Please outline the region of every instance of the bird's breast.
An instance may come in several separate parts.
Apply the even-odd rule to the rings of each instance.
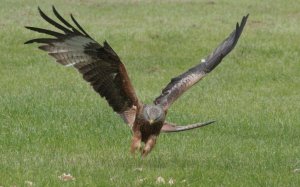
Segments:
[[[142,141],[144,142],[148,139],[150,135],[154,135],[158,136],[163,125],[163,122],[157,122],[150,124],[147,120],[139,119],[141,120],[136,120],[137,124],[136,125],[137,131],[138,129],[141,133],[142,137]]]

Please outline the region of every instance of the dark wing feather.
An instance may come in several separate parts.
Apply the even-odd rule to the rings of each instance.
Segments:
[[[53,20],[46,15],[40,8],[39,6],[38,8],[39,12],[42,18],[47,21],[47,22],[51,24],[57,28],[65,32],[65,33],[69,33],[73,32],[71,31],[58,23]]]
[[[154,103],[163,105],[164,109],[167,110],[171,104],[187,90],[215,68],[222,60],[235,46],[240,36],[247,21],[248,15],[243,17],[240,26],[237,22],[236,29],[208,56],[205,60],[205,62],[201,63],[190,69],[186,72],[172,79],[170,83],[163,89],[161,95],[155,99]]]
[[[58,12],[53,5],[52,8],[53,12],[55,15],[63,24],[72,29],[73,32],[80,35],[80,32],[73,26],[66,21]],[[87,34],[86,36],[88,36]]]
[[[85,31],[78,23],[75,18],[74,18],[72,14],[71,13],[71,18],[72,20],[76,25],[86,36],[90,37]]]
[[[31,27],[27,26],[24,28],[28,28],[27,29],[41,33],[50,35],[55,37],[60,38],[64,37],[65,35],[58,32],[45,29],[41,28]]]
[[[57,61],[59,63],[66,66],[73,66],[82,74],[84,79],[89,82],[96,92],[106,99],[115,112],[119,113],[126,123],[132,124],[135,118],[136,111],[139,106],[139,102],[129,78],[124,65],[118,56],[105,40],[103,46],[98,43],[89,36],[72,16],[72,20],[78,28],[78,30],[63,18],[61,16],[53,6],[54,15],[66,26],[63,26],[50,18],[39,9],[40,15],[48,22],[60,30],[64,32],[64,33],[33,27],[25,27],[28,29],[45,34],[55,37],[53,38],[39,38],[30,40],[24,43],[26,44],[33,43],[43,43],[39,48],[42,50],[47,51],[49,55],[53,56]]]

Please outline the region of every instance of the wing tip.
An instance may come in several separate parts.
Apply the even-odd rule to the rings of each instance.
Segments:
[[[246,23],[248,18],[250,14],[248,13],[247,15],[243,16],[243,17],[240,24],[240,29],[242,27],[243,28]]]
[[[29,44],[34,43],[30,40],[29,40],[25,42],[23,43],[25,44]]]
[[[29,30],[33,30],[30,28],[33,28],[29,26],[25,26],[23,27]]]
[[[40,15],[44,15],[44,13],[41,9],[39,5],[38,8],[38,10]]]
[[[207,125],[217,122],[216,120],[212,120],[210,121],[203,123],[206,125]]]
[[[37,30],[43,30],[41,28],[29,26],[26,26],[24,27],[30,30],[38,32]],[[45,28],[44,30],[46,30]]]
[[[83,34],[84,35],[87,37],[91,38],[89,35],[81,26],[77,21],[71,12],[70,16],[73,22]]]
[[[54,14],[58,12],[55,7],[56,6],[52,5],[52,10],[54,13]]]
[[[175,124],[165,124],[161,130],[161,132],[168,133],[175,132],[179,132],[192,130],[194,129],[203,127],[211,124],[216,122],[216,120],[212,120],[210,121],[199,123],[183,126],[178,126]]]
[[[248,13],[247,15],[243,16],[243,17],[240,23],[238,22],[236,23],[236,27],[234,37],[234,43],[233,47],[235,46],[239,38],[243,31],[244,27],[246,24],[248,18],[250,14]]]

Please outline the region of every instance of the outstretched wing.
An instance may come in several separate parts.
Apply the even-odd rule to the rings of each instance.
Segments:
[[[135,118],[136,111],[139,106],[139,102],[126,71],[125,67],[118,56],[106,41],[101,45],[91,38],[78,23],[71,14],[71,18],[77,28],[66,21],[57,11],[53,5],[54,15],[61,21],[62,25],[50,18],[38,8],[41,17],[56,28],[63,32],[63,33],[35,27],[26,27],[27,29],[52,36],[52,38],[39,38],[30,40],[24,43],[26,44],[35,43],[41,43],[40,49],[48,52],[48,54],[54,57],[58,63],[67,66],[73,66],[82,74],[84,79],[89,82],[95,91],[99,93],[101,97],[104,97],[115,112],[119,113],[126,123],[132,124]]]
[[[161,129],[161,132],[167,133],[174,132],[178,132],[182,131],[191,130],[197,128],[203,127],[210,124],[214,123],[216,121],[210,121],[206,122],[193,124],[182,126],[177,125],[172,123],[166,122],[165,121]]]
[[[222,60],[235,46],[242,32],[247,20],[249,14],[243,17],[240,26],[237,22],[236,29],[206,58],[204,62],[197,65],[186,72],[172,79],[170,83],[163,89],[161,95],[155,99],[154,103],[163,105],[164,109],[167,110],[171,104],[187,90],[192,86],[202,79],[205,75],[212,71]]]

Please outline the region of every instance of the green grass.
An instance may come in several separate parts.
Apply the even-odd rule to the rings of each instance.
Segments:
[[[29,186],[25,181],[32,181],[34,186],[156,186],[156,177],[161,176],[167,180],[173,177],[176,186],[300,186],[300,172],[292,172],[300,167],[300,35],[300,4],[292,0],[241,1],[237,0],[223,1],[125,1],[121,0],[107,1],[90,0],[86,1],[73,0],[66,3],[55,0],[50,3],[39,3],[33,0],[23,1],[15,1],[2,0],[0,10],[0,182],[0,186]],[[171,78],[190,68],[211,52],[232,30],[244,14],[251,13],[248,22],[236,48],[212,73],[180,98],[172,107],[168,114],[168,120],[181,124],[185,124],[216,119],[218,124],[206,128],[177,134],[164,134],[159,137],[157,146],[146,159],[134,158],[129,154],[131,134],[124,123],[90,87],[75,70],[55,64],[53,59],[33,45],[25,46],[23,42],[39,35],[24,29],[25,25],[51,28],[38,15],[37,8],[38,4],[45,12],[50,13],[52,3],[65,16],[72,12],[81,25],[100,43],[106,39],[121,57],[126,66],[139,98],[149,104]],[[57,178],[63,173],[71,173],[77,180],[62,182]],[[142,172],[135,169],[142,168]]]

